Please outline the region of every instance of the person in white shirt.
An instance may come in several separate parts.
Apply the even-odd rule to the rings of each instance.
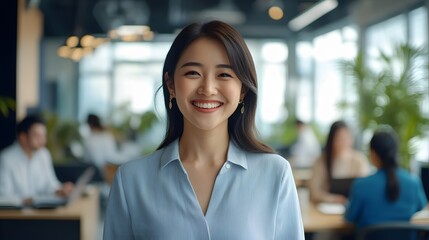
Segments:
[[[291,150],[291,155],[290,159],[292,167],[299,168],[311,168],[313,165],[316,159],[320,156],[321,152],[321,148],[320,144],[310,126],[309,126],[300,120],[296,120],[295,124],[298,131],[298,136],[296,142],[292,145]]]
[[[85,137],[83,147],[84,145],[84,154],[83,159],[86,163],[93,164],[97,167],[102,171],[104,167],[107,163],[117,163],[121,161],[119,154],[113,135],[105,129],[101,122],[100,118],[94,114],[88,114],[87,119],[87,123],[90,129],[89,135]]]
[[[23,199],[24,203],[30,203],[31,199],[39,195],[55,194],[66,197],[71,193],[74,187],[73,183],[69,182],[62,184],[59,182],[55,174],[51,156],[48,150],[45,148],[47,131],[44,122],[39,118],[35,116],[26,116],[17,126],[17,141],[10,146],[4,149],[0,154],[0,197],[17,197]]]

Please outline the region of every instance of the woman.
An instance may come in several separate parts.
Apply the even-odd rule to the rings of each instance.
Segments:
[[[406,171],[398,167],[398,143],[394,134],[386,131],[381,131],[374,134],[370,142],[370,158],[372,163],[378,170],[375,174],[355,181],[352,188],[349,203],[346,209],[345,219],[357,225],[358,229],[374,224],[392,221],[408,221],[414,213],[422,209],[426,206],[427,202],[423,188],[420,179],[411,175]]]
[[[351,131],[344,121],[336,121],[331,126],[328,136],[326,145],[322,154],[316,161],[312,170],[312,176],[309,184],[311,201],[315,203],[323,202],[334,203],[345,203],[346,199],[343,195],[330,193],[329,179],[346,178],[353,178],[367,175],[369,171],[369,165],[365,155],[353,149],[353,145],[354,143]]]
[[[104,239],[273,239],[304,239],[303,229],[297,195],[292,173],[288,162],[256,139],[255,116],[257,97],[257,83],[255,69],[251,55],[244,41],[238,32],[230,26],[220,21],[213,21],[203,24],[192,24],[183,29],[174,41],[166,57],[163,72],[163,90],[168,119],[165,139],[156,152],[142,159],[130,162],[120,167],[113,183],[107,209],[104,231]]]

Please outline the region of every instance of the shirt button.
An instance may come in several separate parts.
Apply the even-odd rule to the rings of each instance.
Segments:
[[[230,168],[230,164],[227,163],[225,166],[227,170],[228,169]]]

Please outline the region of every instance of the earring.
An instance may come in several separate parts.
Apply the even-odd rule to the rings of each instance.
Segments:
[[[173,106],[172,101],[173,98],[175,98],[171,95],[170,94],[169,103],[169,109],[171,110]]]
[[[240,111],[241,113],[242,114],[243,114],[245,109],[244,103],[243,99],[241,102],[242,106]]]

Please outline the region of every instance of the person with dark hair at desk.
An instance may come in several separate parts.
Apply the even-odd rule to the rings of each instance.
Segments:
[[[291,147],[290,151],[291,153],[288,159],[291,163],[291,166],[295,168],[311,168],[316,160],[321,154],[321,149],[320,144],[310,125],[298,119],[297,118],[295,124],[298,134],[296,141]]]
[[[55,194],[66,197],[71,193],[74,187],[73,183],[67,182],[62,185],[58,180],[55,174],[50,153],[45,147],[47,131],[43,120],[36,116],[26,116],[17,126],[17,141],[13,144],[3,150],[0,154],[0,197],[15,197],[23,199],[27,203],[34,197],[40,195]]]
[[[413,214],[422,209],[426,206],[427,202],[421,181],[418,177],[412,175],[402,168],[398,167],[398,142],[394,132],[384,131],[380,131],[375,133],[370,142],[370,158],[373,164],[378,170],[376,173],[365,178],[357,179],[352,186],[350,198],[346,208],[345,219],[349,222],[354,223],[360,229],[370,225],[393,221],[409,221]]]
[[[103,125],[100,119],[97,115],[90,113],[87,117],[87,123],[90,129],[90,134],[84,138],[84,155],[83,159],[86,163],[93,164],[102,172],[106,164],[111,163],[119,163],[120,158],[118,150],[115,141],[114,137]]]
[[[329,184],[332,179],[343,179],[360,177],[365,176],[369,173],[369,164],[364,154],[352,148],[354,143],[352,133],[350,129],[344,121],[337,121],[332,124],[328,135],[327,142],[322,154],[316,161],[312,169],[312,175],[309,183],[310,197],[312,202],[317,203],[323,202],[332,203],[345,203],[347,199],[345,196],[331,192],[331,187]]]

